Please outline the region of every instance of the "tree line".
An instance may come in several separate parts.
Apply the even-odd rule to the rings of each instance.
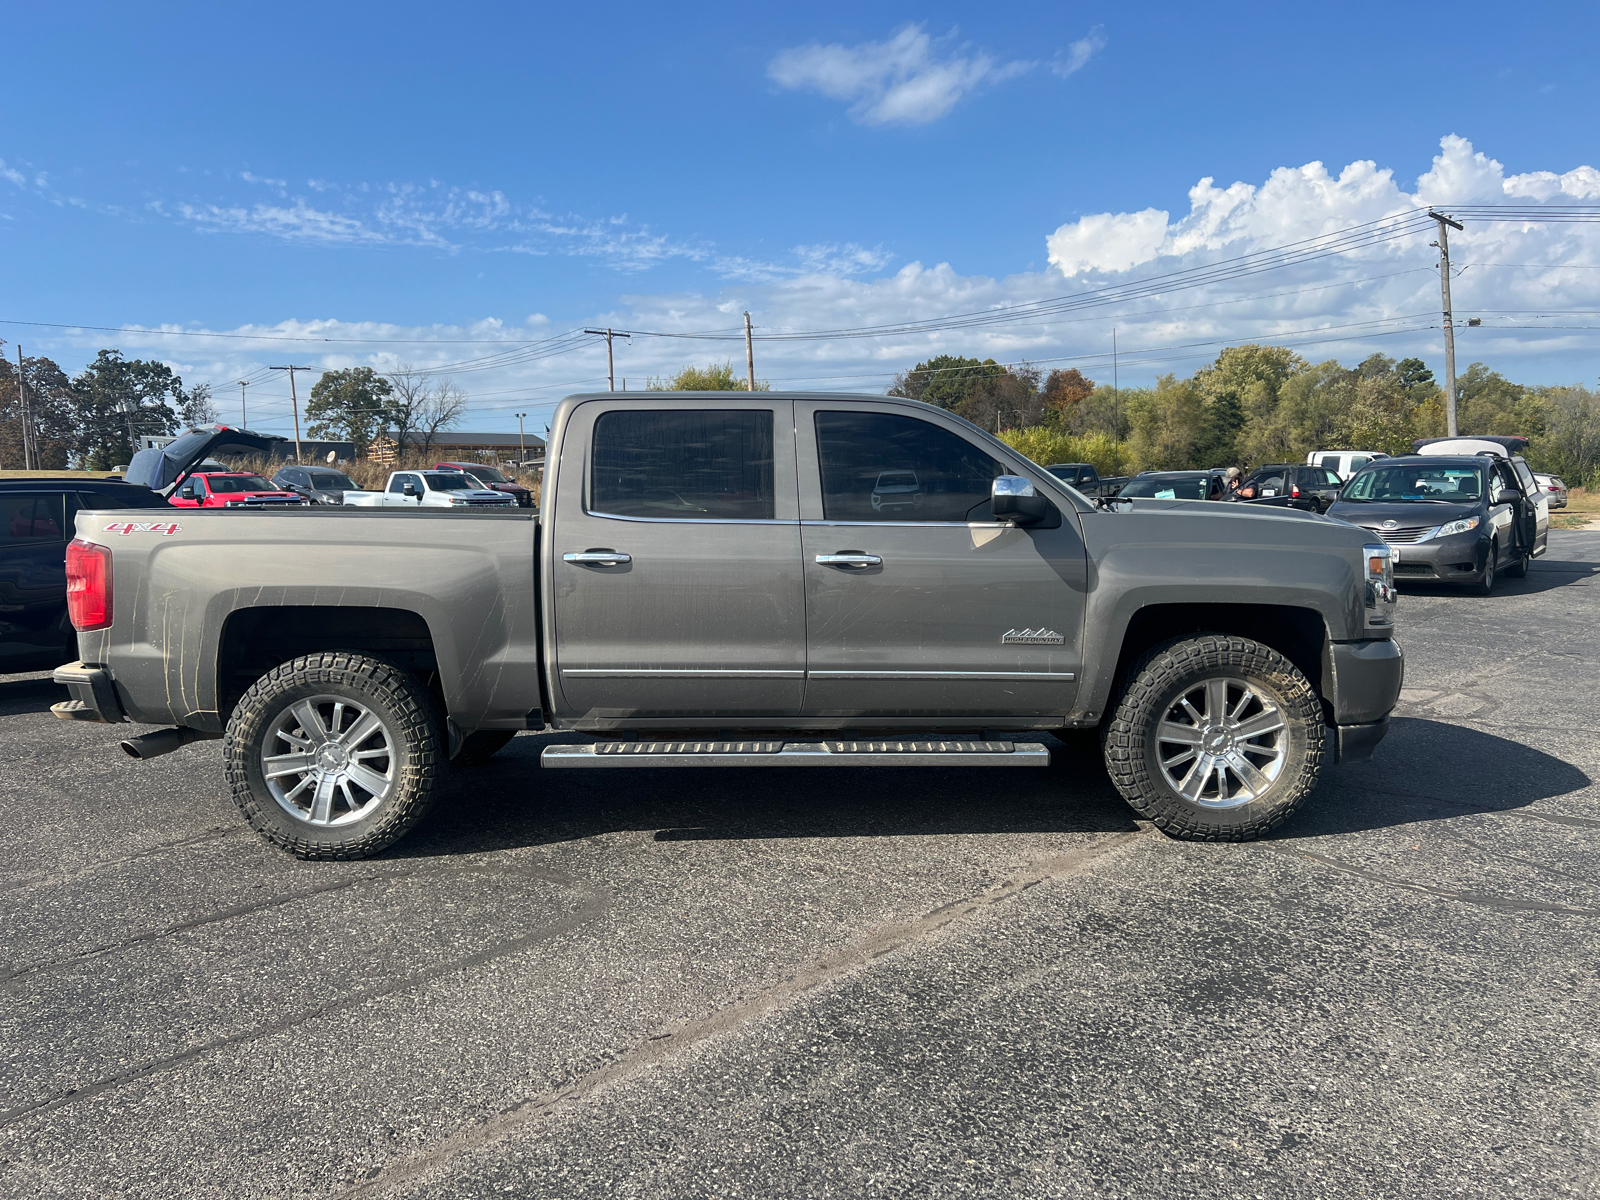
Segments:
[[[20,376],[17,362],[0,357],[0,469],[24,469],[24,401],[34,432],[37,470],[61,470],[70,466],[104,472],[128,463],[144,436],[172,436],[184,429],[216,423],[220,415],[208,383],[187,386],[169,366],[157,361],[125,358],[119,350],[104,349],[77,375],[71,377],[48,357],[22,357]],[[418,448],[425,454],[439,435],[452,428],[466,411],[467,397],[449,378],[438,378],[405,366],[384,376],[366,367],[325,371],[313,387],[304,407],[306,437],[354,442],[358,455],[364,455],[377,435],[384,433],[402,448]]]
[[[1161,376],[1153,387],[1116,389],[1096,383],[1074,368],[1044,373],[1030,365],[1006,366],[992,360],[940,355],[899,374],[889,392],[944,407],[990,430],[1037,462],[1091,462],[1103,474],[1303,461],[1313,450],[1378,450],[1390,454],[1409,453],[1414,439],[1446,434],[1445,395],[1423,360],[1374,354],[1352,368],[1333,360],[1313,364],[1287,347],[1249,344],[1229,348],[1189,377]],[[1512,434],[1531,438],[1527,456],[1533,468],[1560,474],[1571,485],[1600,486],[1600,396],[1584,385],[1526,387],[1475,361],[1457,380],[1458,430],[1463,434]]]

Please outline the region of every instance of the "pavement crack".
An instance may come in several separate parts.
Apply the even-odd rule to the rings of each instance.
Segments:
[[[1489,893],[1460,890],[1422,883],[1375,871],[1307,850],[1287,847],[1274,841],[1261,843],[1281,854],[1307,859],[1348,875],[1391,887],[1506,911],[1528,911],[1580,916],[1600,916],[1600,910],[1580,908]]]
[[[461,1156],[496,1143],[525,1126],[573,1106],[608,1087],[777,1010],[804,995],[935,934],[952,923],[989,908],[1040,883],[1059,880],[1147,835],[1114,833],[1093,848],[1073,851],[1032,863],[1026,872],[1001,882],[979,894],[955,899],[916,918],[887,924],[868,937],[827,954],[775,985],[746,995],[703,1018],[662,1035],[646,1038],[580,1079],[515,1102],[490,1119],[450,1136],[433,1148],[397,1163],[339,1193],[336,1200],[356,1200],[409,1182]]]
[[[541,928],[484,949],[390,981],[331,999],[288,1017],[190,1047],[179,1053],[162,1057],[47,1097],[0,1111],[0,1128],[49,1112],[154,1075],[224,1049],[278,1034],[336,1011],[344,1012],[355,1006],[418,987],[433,980],[515,954],[586,925],[601,916],[610,905],[610,892],[594,892],[567,916]]]

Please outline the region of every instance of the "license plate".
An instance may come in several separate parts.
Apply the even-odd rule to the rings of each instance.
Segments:
[[[1401,561],[1401,549],[1398,547],[1391,547],[1391,559],[1392,563],[1397,564]]]

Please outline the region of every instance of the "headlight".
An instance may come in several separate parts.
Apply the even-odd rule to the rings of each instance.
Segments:
[[[1367,544],[1363,550],[1365,566],[1365,596],[1366,618],[1368,626],[1386,626],[1392,624],[1397,595],[1393,582],[1393,563],[1392,552],[1388,544]]]
[[[1439,526],[1433,537],[1444,537],[1468,532],[1478,527],[1482,521],[1478,515],[1454,521]]]
[[[449,503],[453,506],[466,506],[471,504],[471,501],[463,498],[452,498]]]

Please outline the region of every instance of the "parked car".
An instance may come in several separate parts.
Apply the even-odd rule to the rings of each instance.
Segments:
[[[435,470],[457,471],[465,474],[481,487],[507,493],[515,497],[517,504],[522,507],[533,507],[533,493],[530,489],[506,476],[496,468],[478,464],[442,462],[435,464]]]
[[[1099,479],[1097,470],[1092,464],[1082,463],[1061,463],[1044,467],[1054,476],[1070,486],[1075,487],[1086,495],[1093,494],[1098,487]]]
[[[1200,470],[1169,472],[1143,472],[1126,482],[1117,494],[1118,499],[1152,498],[1221,501],[1229,499],[1225,470]]]
[[[278,470],[272,481],[278,488],[295,493],[313,504],[334,505],[342,504],[346,492],[360,490],[355,482],[334,467],[290,465]]]
[[[0,673],[49,669],[76,655],[76,636],[67,617],[65,551],[78,512],[89,511],[119,524],[131,519],[165,527],[171,520],[165,498],[147,488],[118,481],[65,477],[0,479]],[[98,526],[104,535],[108,521]]]
[[[870,505],[874,511],[913,509],[922,505],[924,497],[916,472],[909,469],[879,472],[870,497]]]
[[[1403,679],[1386,545],[1353,526],[1298,511],[1146,500],[1100,507],[960,417],[910,399],[761,392],[568,397],[555,411],[541,510],[308,508],[292,518],[196,509],[173,537],[113,536],[81,516],[69,559],[80,660],[55,672],[73,697],[55,708],[61,718],[167,725],[123,743],[138,758],[228,732],[220,757],[243,818],[268,841],[302,857],[345,859],[376,853],[419,819],[455,765],[482,759],[524,728],[586,734],[541,749],[544,768],[1047,766],[1050,755],[1034,733],[1103,726],[1112,782],[1135,809],[1173,837],[1246,841],[1279,826],[1311,795],[1329,757],[1367,759],[1384,734]],[[871,495],[887,472],[915,472],[925,499],[917,508],[874,509]]]
[[[1119,495],[1120,491],[1130,480],[1132,476],[1113,476],[1109,477],[1101,477],[1092,485],[1082,485],[1079,489],[1084,495],[1096,498],[1113,498]]]
[[[1324,514],[1339,495],[1343,482],[1332,469],[1291,463],[1261,466],[1242,481],[1233,498],[1242,502],[1274,507],[1291,507]]]
[[[1567,507],[1568,501],[1568,489],[1564,482],[1558,477],[1550,474],[1540,473],[1534,473],[1534,479],[1546,497],[1550,509],[1563,509]]]
[[[1386,453],[1377,451],[1359,450],[1357,451],[1313,451],[1306,458],[1304,465],[1323,468],[1332,472],[1342,481],[1347,481],[1362,467],[1373,461],[1389,457]]]
[[[257,473],[230,472],[197,472],[186,476],[168,502],[175,507],[222,507],[235,508],[300,507],[309,504],[309,500],[294,492],[279,488]]]
[[[1395,579],[1436,580],[1460,584],[1481,595],[1491,594],[1500,571],[1515,579],[1526,575],[1530,560],[1545,553],[1548,539],[1548,508],[1529,476],[1526,485],[1521,477],[1527,466],[1521,459],[1485,453],[1473,455],[1428,454],[1390,458],[1368,465],[1347,484],[1328,514],[1370,530],[1392,548]]]
[[[517,506],[517,499],[510,494],[480,487],[465,473],[450,471],[398,471],[391,473],[384,492],[346,491],[343,497],[343,506],[358,507],[443,508],[478,507],[496,508]]]

